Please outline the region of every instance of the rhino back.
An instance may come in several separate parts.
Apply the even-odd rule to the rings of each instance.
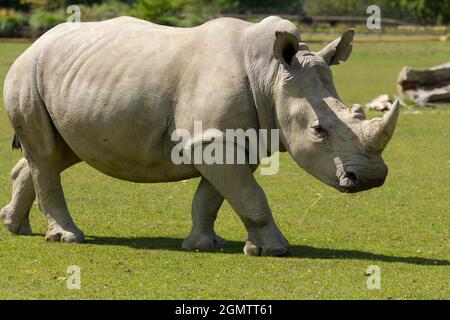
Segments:
[[[196,28],[176,28],[160,26],[132,18],[120,18],[98,23],[83,23],[79,29],[64,23],[42,37],[35,45],[39,50],[37,74],[37,84],[43,101],[56,128],[66,142],[82,159],[101,171],[123,179],[142,181],[167,181],[181,179],[196,175],[194,168],[190,166],[174,166],[170,159],[170,150],[175,143],[170,141],[170,135],[177,127],[192,130],[193,120],[202,120],[205,127],[225,128],[254,127],[256,118],[251,109],[250,95],[243,65],[241,35],[248,24],[234,19],[218,19]]]

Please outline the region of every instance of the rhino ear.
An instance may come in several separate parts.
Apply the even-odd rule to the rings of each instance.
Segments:
[[[282,31],[275,32],[276,38],[273,49],[275,58],[287,67],[291,65],[293,59],[299,50],[299,45],[298,40],[296,36],[288,32]]]
[[[346,61],[350,55],[352,51],[352,43],[354,35],[354,29],[349,29],[343,33],[341,37],[335,40],[329,44],[324,48],[317,53],[317,54],[323,58],[328,65],[337,65],[341,61]]]

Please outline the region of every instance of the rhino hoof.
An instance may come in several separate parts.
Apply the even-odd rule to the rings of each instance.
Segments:
[[[57,228],[59,229],[53,229],[48,231],[45,237],[45,240],[49,242],[57,242],[76,243],[80,243],[84,241],[84,235],[82,231],[78,231],[74,232],[67,231]]]
[[[253,244],[252,242],[248,241],[247,241],[245,245],[243,250],[245,255],[256,256],[260,256],[261,254],[261,248],[258,247]]]
[[[13,217],[17,216],[10,210],[9,206],[5,206],[1,211],[1,216],[5,226],[10,232],[19,235],[31,235],[32,233],[31,225],[29,223],[28,218],[24,219],[25,220],[20,223],[16,222],[13,221]]]
[[[229,244],[226,240],[214,234],[210,235],[206,234],[191,234],[188,238],[184,240],[182,244],[182,248],[186,250],[192,250],[196,249],[201,250],[211,250],[219,248],[225,247]]]
[[[249,241],[247,241],[245,245],[243,250],[245,255],[256,256],[285,256],[290,253],[290,248],[288,245],[284,246],[268,247],[259,247]]]

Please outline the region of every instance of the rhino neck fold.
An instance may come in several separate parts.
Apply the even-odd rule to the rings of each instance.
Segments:
[[[253,100],[253,105],[255,109],[258,123],[258,129],[268,129],[268,147],[271,148],[270,141],[271,129],[278,129],[275,119],[275,104],[273,96],[273,91],[278,67],[276,63],[270,63],[266,64],[259,61],[250,61],[246,57],[245,61],[247,77]],[[280,140],[279,145],[280,152],[286,151]]]
[[[279,129],[276,122],[275,113],[275,106],[274,91],[279,72],[280,64],[274,57],[273,48],[275,30],[271,24],[283,19],[278,18],[267,19],[266,23],[261,23],[252,25],[245,30],[242,37],[242,51],[244,64],[249,86],[253,100],[254,107],[256,112],[259,129],[267,129],[270,135],[271,129]],[[284,144],[280,141],[280,151],[285,151]]]

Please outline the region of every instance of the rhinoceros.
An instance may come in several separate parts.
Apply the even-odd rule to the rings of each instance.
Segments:
[[[13,148],[21,148],[24,156],[12,170],[13,189],[11,202],[1,210],[4,223],[11,232],[23,235],[32,234],[28,216],[35,197],[39,208],[48,217],[48,230],[45,236],[47,241],[82,242],[85,236],[71,218],[64,196],[60,178],[62,171],[82,161],[109,176],[133,182],[149,183],[177,181],[201,177],[192,205],[192,230],[181,246],[185,249],[212,249],[226,245],[226,241],[215,233],[214,226],[218,211],[225,198],[239,216],[249,234],[243,252],[248,255],[280,256],[289,253],[289,244],[275,223],[264,192],[254,177],[256,166],[248,163],[232,164],[174,164],[171,158],[172,132],[180,128],[192,130],[194,121],[201,121],[205,130],[211,128],[222,132],[228,129],[256,129],[279,130],[280,152],[288,152],[298,165],[316,178],[342,192],[357,192],[381,186],[386,178],[388,169],[380,155],[393,134],[399,112],[397,103],[383,117],[367,120],[360,106],[347,107],[340,98],[334,85],[330,66],[346,61],[352,50],[354,30],[350,29],[318,52],[312,52],[305,43],[301,43],[300,32],[290,21],[277,17],[268,17],[256,24],[232,18],[215,19],[195,28],[180,28],[161,26],[130,17],[122,17],[102,22],[82,23],[76,26],[66,22],[47,32],[25,51],[12,65],[5,81],[4,101],[14,132]]]

